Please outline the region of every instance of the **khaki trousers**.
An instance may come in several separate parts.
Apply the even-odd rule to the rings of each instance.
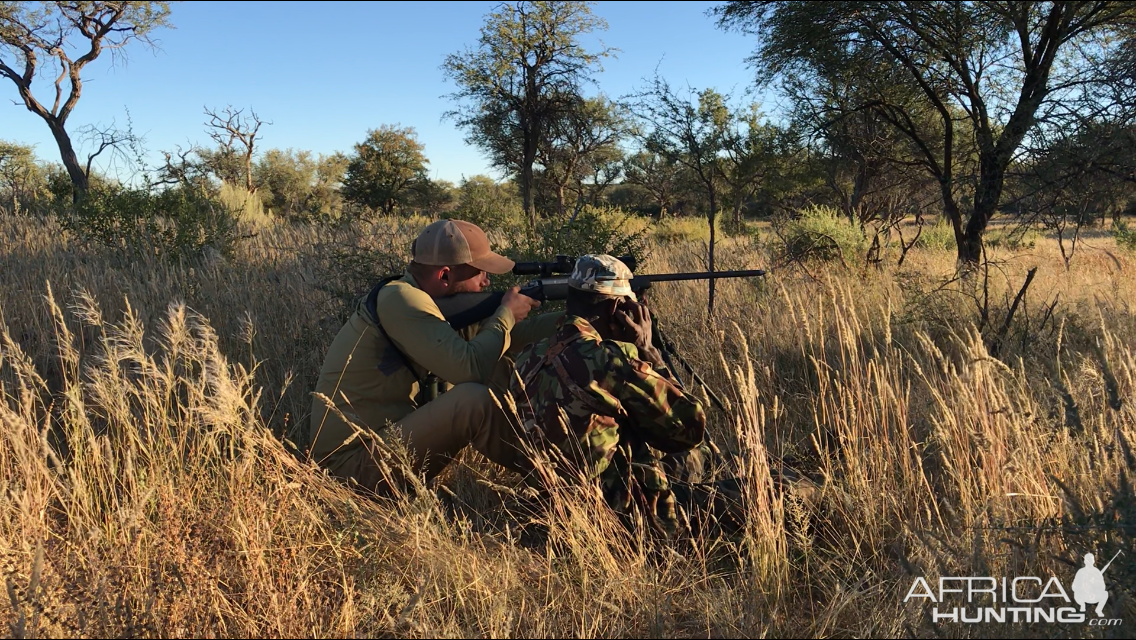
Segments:
[[[491,396],[489,386],[475,383],[464,383],[455,386],[401,419],[381,435],[370,432],[330,457],[325,465],[332,474],[343,479],[353,478],[360,486],[378,492],[386,482],[378,460],[385,455],[376,437],[399,437],[411,455],[414,472],[430,480],[441,472],[467,444],[492,461],[510,470],[524,472],[526,458],[519,448],[518,439],[513,425]],[[502,360],[494,373],[492,383],[497,399],[501,398],[502,383],[512,371],[512,362],[507,358]]]

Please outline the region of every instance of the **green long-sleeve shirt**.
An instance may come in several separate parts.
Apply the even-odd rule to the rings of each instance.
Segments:
[[[403,277],[382,287],[376,299],[377,318],[395,345],[389,343],[363,309],[358,309],[340,331],[330,347],[315,388],[316,393],[330,398],[341,412],[357,424],[379,431],[415,410],[420,380],[430,373],[451,384],[470,382],[486,383],[504,355],[552,334],[561,313],[544,314],[516,323],[511,312],[503,306],[481,323],[456,331],[446,321],[432,298],[420,288],[408,271]],[[318,462],[334,452],[354,431],[317,395],[313,400],[311,416],[312,457]],[[414,370],[409,370],[395,347],[406,356]]]

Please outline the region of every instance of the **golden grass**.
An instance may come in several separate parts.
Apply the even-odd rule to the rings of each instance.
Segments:
[[[988,318],[980,332],[981,278],[942,286],[954,268],[950,252],[915,250],[903,269],[785,270],[758,282],[721,283],[716,317],[705,325],[705,284],[658,284],[651,298],[674,342],[729,403],[728,416],[713,411],[713,433],[742,458],[752,487],[769,487],[768,458],[789,457],[826,482],[809,501],[781,491],[753,491],[747,536],[735,549],[706,539],[681,554],[657,549],[624,533],[601,507],[561,486],[535,525],[510,508],[512,479],[471,453],[442,477],[441,487],[380,504],[356,496],[313,467],[302,453],[311,390],[325,349],[339,327],[340,302],[324,291],[322,246],[399,246],[422,225],[388,220],[344,230],[267,226],[229,258],[174,264],[153,260],[132,263],[72,244],[51,222],[0,217],[0,573],[5,584],[0,620],[12,636],[708,636],[1093,635],[1089,627],[930,624],[923,606],[902,603],[914,575],[1055,575],[1068,587],[1081,554],[1125,552],[1109,570],[1110,615],[1136,625],[1136,559],[1131,553],[1136,514],[1125,442],[1136,442],[1136,324],[1132,258],[1095,238],[1066,273],[1051,240],[1016,255],[999,249],[989,279]],[[676,239],[654,246],[645,271],[700,269],[701,241]],[[768,257],[751,239],[730,239],[719,248],[720,268],[762,267]],[[995,359],[987,349],[1029,267],[1040,269]]]

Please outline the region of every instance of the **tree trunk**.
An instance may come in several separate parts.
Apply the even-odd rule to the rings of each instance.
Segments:
[[[871,181],[871,173],[865,162],[861,162],[857,167],[857,172],[854,180],[852,193],[848,205],[848,215],[851,224],[863,226],[865,222],[862,205]]]
[[[562,219],[566,216],[565,193],[565,185],[562,183],[557,183],[557,208],[559,217]]]
[[[251,146],[245,158],[246,180],[246,188],[249,194],[255,194],[255,188],[253,184],[252,169],[252,149]]]
[[[837,172],[835,165],[831,165],[829,170],[825,172],[825,179],[828,186],[839,199],[841,210],[847,219],[853,224],[855,223],[855,217],[853,212],[851,199],[849,194],[841,187],[837,179]]]
[[[981,260],[982,250],[982,233],[976,235],[971,232],[968,224],[968,229],[964,234],[958,245],[958,263],[965,265],[975,265]]]
[[[1060,224],[1057,228],[1057,238],[1060,252],[1067,272],[1069,271],[1070,256],[1067,253],[1064,242],[1064,225]]]
[[[537,221],[535,208],[532,201],[532,184],[533,180],[532,165],[526,162],[522,170],[521,181],[521,190],[523,210],[529,219],[530,227],[535,230]]]
[[[980,160],[980,175],[974,198],[974,207],[964,231],[958,239],[958,259],[960,263],[976,263],[981,259],[983,236],[989,222],[997,208],[1004,185],[1004,167],[992,153],[982,153]]]
[[[77,203],[85,197],[89,189],[89,179],[78,159],[69,136],[62,125],[49,119],[48,123],[61,153],[61,159],[70,177],[73,188],[73,203]]]
[[[973,260],[964,258],[964,246],[968,246],[963,226],[962,215],[957,203],[954,198],[949,179],[940,179],[940,185],[943,201],[944,212],[951,223],[958,249],[958,259],[960,263],[967,262],[975,262],[980,259],[981,251],[981,245],[978,246],[978,252]],[[967,256],[972,255],[972,249],[968,248],[965,253]]]
[[[708,271],[713,273],[715,269],[714,258],[716,238],[716,231],[715,227],[717,203],[715,190],[711,187],[708,191],[709,201],[709,215],[708,215],[710,235],[708,250]],[[715,288],[716,280],[710,277],[708,287],[708,307],[707,322],[712,317],[715,298]]]
[[[662,221],[665,217],[667,213],[670,200],[665,194],[653,194],[651,195],[656,195],[660,207],[656,218],[656,222]]]
[[[534,181],[533,168],[537,154],[537,137],[531,132],[526,130],[523,137],[523,152],[521,172],[521,191],[523,208],[525,213],[529,218],[531,229],[535,230],[537,221],[536,211],[533,201],[533,185]],[[522,119],[522,129],[526,126],[524,119]]]

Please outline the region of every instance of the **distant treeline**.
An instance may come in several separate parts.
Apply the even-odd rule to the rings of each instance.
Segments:
[[[785,104],[775,120],[751,103],[711,88],[674,88],[661,76],[646,78],[639,90],[616,99],[592,90],[600,63],[616,50],[585,48],[581,37],[608,26],[587,2],[521,2],[504,3],[486,16],[476,45],[445,57],[441,71],[457,87],[448,116],[507,179],[502,183],[477,175],[457,184],[428,178],[426,151],[410,125],[381,124],[348,152],[317,156],[305,150],[262,149],[258,140],[264,121],[252,109],[205,109],[208,144],[164,152],[164,167],[141,167],[143,154],[133,133],[109,127],[81,128],[83,155],[74,150],[66,120],[82,92],[80,70],[109,45],[149,44],[148,34],[170,20],[167,3],[52,3],[17,5],[0,14],[0,74],[11,79],[29,110],[43,118],[59,143],[62,166],[45,165],[17,142],[0,145],[0,207],[17,214],[73,206],[98,189],[187,189],[213,198],[223,190],[245,192],[243,204],[287,220],[330,220],[407,212],[526,222],[534,229],[539,218],[571,218],[587,205],[606,205],[657,217],[697,214],[739,226],[747,216],[790,216],[810,204],[834,208],[869,237],[878,237],[913,217],[942,216],[951,227],[961,262],[978,261],[987,224],[997,213],[1046,226],[1061,234],[1123,215],[1136,200],[1136,9],[1131,2],[875,2],[726,2],[711,11],[719,26],[755,35],[755,82]],[[122,165],[137,166],[127,186],[91,171],[95,159],[118,155]],[[96,55],[70,59],[52,44],[62,41],[91,46]],[[49,109],[35,99],[36,91],[66,97]],[[50,58],[70,73],[35,66]],[[107,29],[79,29],[86,19]]]

